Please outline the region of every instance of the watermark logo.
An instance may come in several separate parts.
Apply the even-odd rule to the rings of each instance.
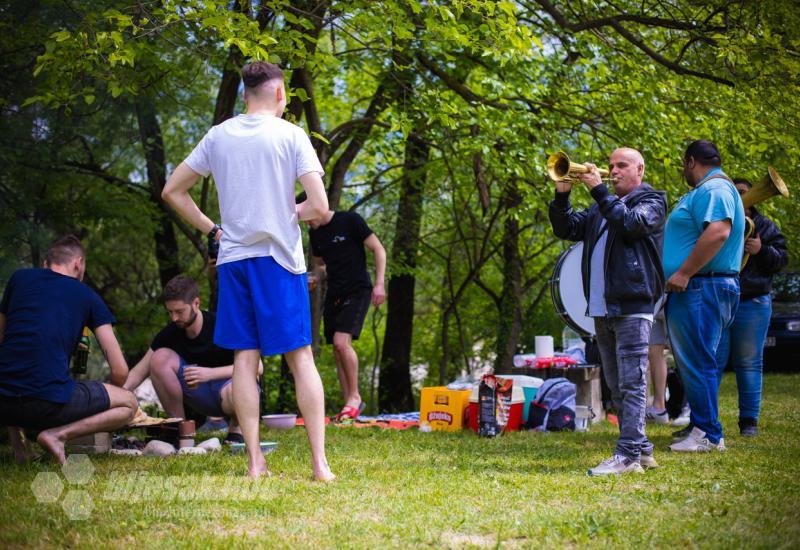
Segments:
[[[128,472],[112,472],[108,475],[95,475],[95,466],[86,454],[71,454],[59,471],[39,472],[31,483],[31,491],[39,504],[50,506],[59,505],[68,519],[76,521],[90,519],[95,508],[102,509],[105,503],[132,503],[145,502],[157,504],[163,508],[157,507],[150,512],[159,518],[176,517],[173,504],[189,502],[264,502],[272,499],[283,489],[262,480],[249,480],[239,476],[212,474],[193,474],[161,475],[139,470]]]
[[[37,501],[42,504],[55,504],[61,499],[61,508],[70,520],[84,520],[89,518],[94,508],[94,502],[89,492],[82,488],[90,481],[94,474],[95,468],[88,456],[84,454],[70,454],[61,469],[64,479],[56,472],[39,472],[31,483],[31,490]]]

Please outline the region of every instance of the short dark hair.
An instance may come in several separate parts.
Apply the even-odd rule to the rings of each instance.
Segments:
[[[735,178],[732,180],[735,185],[738,184],[743,184],[747,186],[748,188],[752,188],[752,181],[751,183],[748,179],[742,178]]]
[[[703,165],[717,167],[721,166],[721,156],[717,147],[713,142],[706,140],[696,140],[687,147],[684,157],[684,161],[687,161],[691,158]]]
[[[244,66],[242,70],[242,79],[245,87],[252,90],[265,82],[275,79],[283,80],[284,76],[283,72],[278,66],[268,62],[259,61],[251,63]]]
[[[75,235],[68,234],[55,239],[50,245],[46,254],[46,259],[47,265],[62,265],[66,264],[76,257],[85,257],[85,251],[79,239]]]
[[[195,281],[189,277],[181,274],[173,278],[166,284],[162,293],[162,298],[163,302],[180,300],[187,304],[191,303],[194,299],[199,297],[198,287]]]

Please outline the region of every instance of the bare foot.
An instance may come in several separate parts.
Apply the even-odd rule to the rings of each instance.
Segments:
[[[263,467],[252,469],[254,468],[248,468],[248,473],[247,475],[249,479],[253,480],[257,479],[261,477],[270,477],[273,475],[265,465]]]
[[[264,477],[271,477],[271,473],[267,467],[266,462],[262,457],[260,461],[257,464],[248,466],[248,477],[253,480],[263,476]]]
[[[49,430],[45,430],[37,436],[37,441],[42,448],[51,454],[57,460],[59,464],[63,464],[66,462],[64,442],[57,437],[54,433]]]
[[[336,477],[326,463],[322,467],[313,467],[313,476],[316,481],[325,482],[330,482],[336,479]]]

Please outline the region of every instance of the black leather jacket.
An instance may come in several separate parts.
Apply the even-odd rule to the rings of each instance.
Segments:
[[[590,193],[597,202],[587,209],[579,212],[573,211],[569,198],[569,193],[556,193],[555,199],[550,203],[549,216],[554,233],[558,238],[584,242],[581,268],[584,294],[588,303],[589,295],[589,269],[592,251],[599,235],[601,218],[605,217],[608,228],[604,263],[605,267],[605,301],[609,317],[632,314],[647,313],[653,314],[656,303],[663,293],[664,281],[661,256],[667,205],[665,192],[653,189],[649,184],[643,183],[624,202],[610,192],[604,184],[595,186]]]
[[[770,293],[773,276],[788,264],[788,253],[784,237],[776,225],[753,207],[751,216],[755,225],[755,234],[759,235],[761,240],[761,248],[758,254],[751,255],[747,264],[740,274],[741,300],[747,300]]]

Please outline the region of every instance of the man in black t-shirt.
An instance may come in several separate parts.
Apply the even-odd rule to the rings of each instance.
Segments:
[[[229,418],[229,431],[226,442],[241,442],[241,431],[235,418],[231,382],[233,371],[233,351],[218,347],[213,342],[215,315],[211,312],[201,310],[198,288],[194,280],[184,275],[178,275],[166,284],[163,294],[164,305],[172,321],[154,337],[149,350],[131,371],[125,388],[132,391],[149,376],[167,416],[185,418],[185,404],[201,415]]]
[[[315,262],[315,275],[320,281],[324,273],[327,278],[327,289],[323,314],[325,339],[328,343],[333,345],[338,377],[344,394],[345,404],[340,413],[334,417],[338,422],[356,419],[363,407],[358,387],[358,358],[352,345],[352,339],[358,339],[370,302],[377,307],[385,301],[384,279],[386,256],[383,246],[361,216],[353,212],[329,212],[321,218],[309,221],[311,247]],[[374,287],[367,272],[365,246],[373,252],[375,259],[376,276]]]

